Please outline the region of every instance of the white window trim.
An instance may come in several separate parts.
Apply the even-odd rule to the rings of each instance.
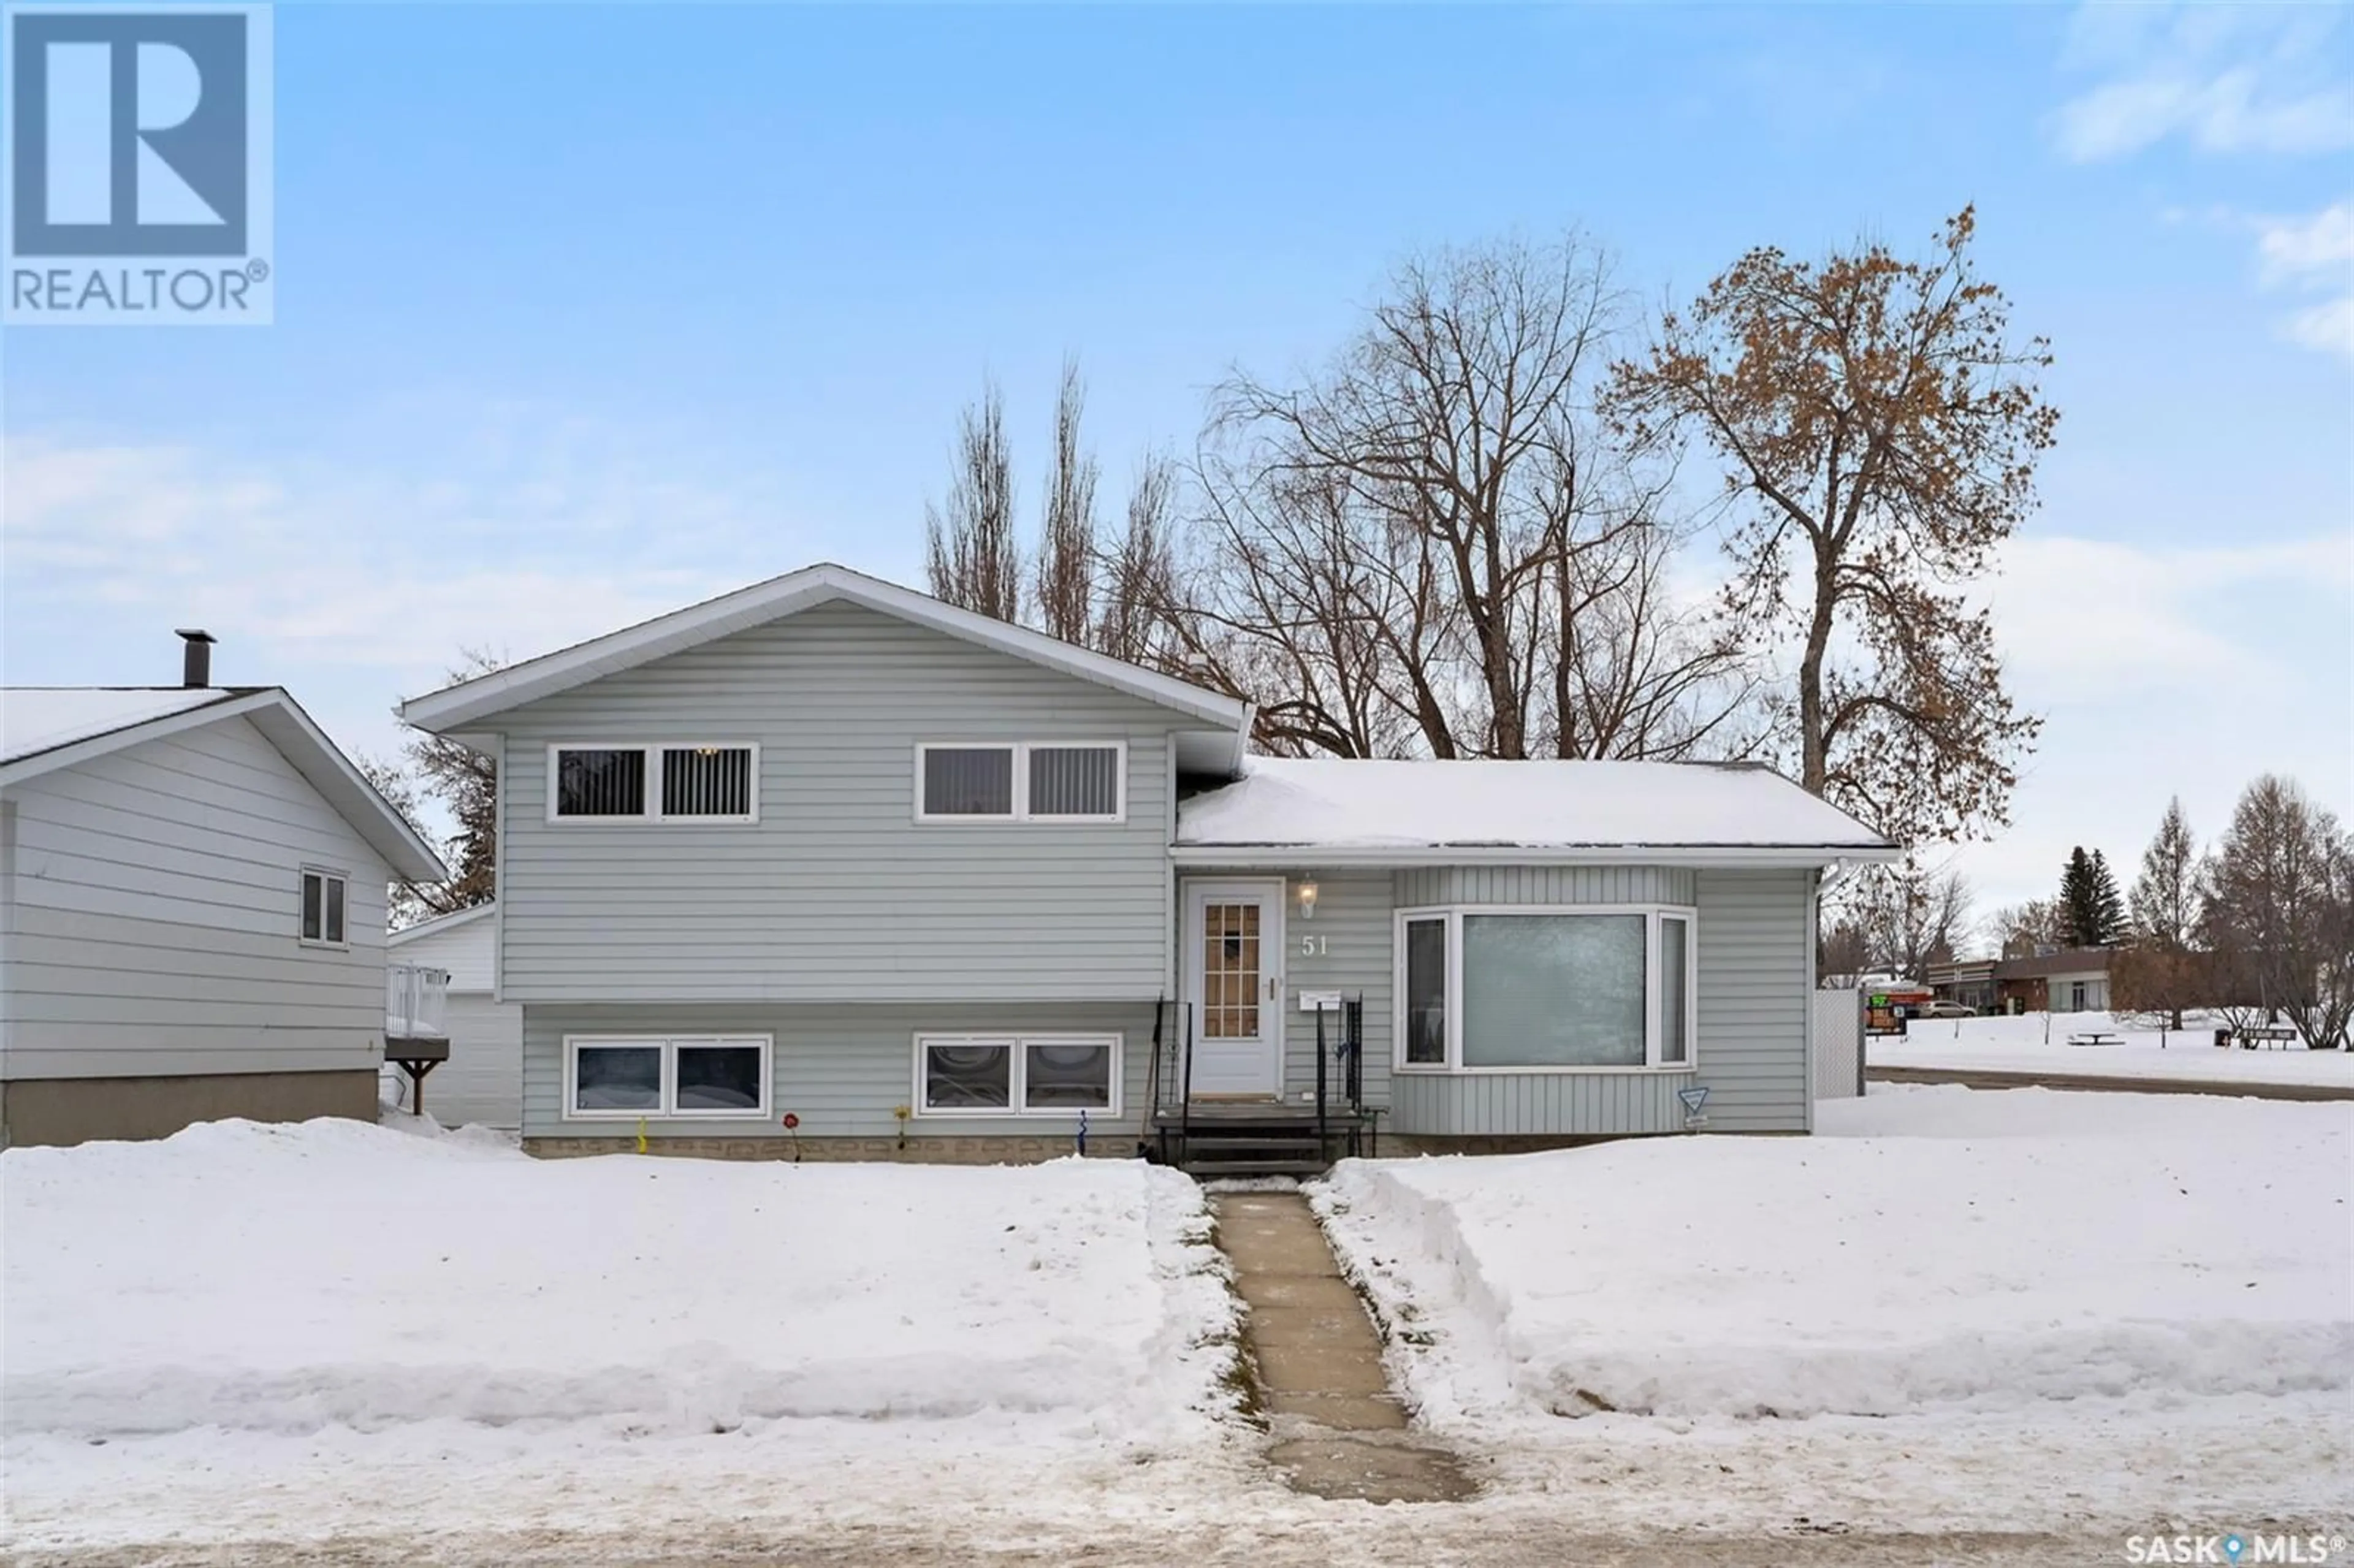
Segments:
[[[1124,739],[1076,737],[1014,741],[996,739],[919,741],[915,747],[913,790],[913,821],[923,825],[1004,825],[1009,823],[1081,825],[1118,825],[1127,821],[1128,744]],[[1032,749],[1108,749],[1115,753],[1116,809],[1109,815],[1033,814],[1029,810],[1029,756]],[[934,750],[1009,750],[1013,753],[1012,810],[1007,814],[933,813],[925,810],[926,754]]]
[[[667,1034],[566,1034],[563,1038],[561,1119],[568,1121],[743,1121],[769,1119],[774,1097],[774,1039],[770,1033]],[[582,1047],[620,1046],[655,1047],[662,1051],[658,1106],[650,1109],[576,1109],[578,1049]],[[676,1109],[678,1048],[710,1045],[759,1047],[760,1103],[753,1108]]]
[[[1401,1074],[1463,1076],[1691,1074],[1697,1072],[1701,1051],[1698,1007],[1699,930],[1697,909],[1691,906],[1645,904],[1520,905],[1464,904],[1405,908],[1394,911],[1393,939],[1393,1071]],[[1469,1065],[1463,1063],[1462,916],[1645,916],[1645,1061],[1631,1065]],[[1409,920],[1444,919],[1447,943],[1445,1035],[1446,1059],[1441,1063],[1408,1063],[1405,926]],[[1686,1052],[1681,1062],[1663,1062],[1660,1021],[1660,923],[1664,916],[1686,921]]]
[[[352,906],[349,872],[338,868],[305,863],[301,866],[298,877],[296,914],[298,942],[302,947],[330,950],[348,950],[351,946]],[[302,935],[302,897],[305,884],[313,877],[323,878],[321,937],[315,938]],[[325,936],[326,917],[325,880],[343,883],[344,931],[341,938],[330,938]]]
[[[1125,1035],[1120,1032],[1068,1031],[1052,1032],[985,1031],[981,1032],[924,1032],[914,1034],[912,1058],[914,1086],[909,1103],[912,1117],[924,1120],[962,1120],[966,1119],[1073,1121],[1082,1114],[1107,1119],[1117,1118],[1122,1112]],[[1009,1047],[1009,1106],[1003,1108],[952,1107],[932,1109],[926,1105],[926,1049],[931,1045],[1000,1046]],[[1106,1045],[1109,1046],[1109,1104],[1103,1107],[1055,1107],[1037,1109],[1025,1108],[1027,1048],[1034,1045]]]
[[[564,826],[633,826],[658,823],[690,825],[753,825],[758,823],[761,789],[761,747],[758,743],[742,740],[631,741],[577,740],[549,743],[546,748],[545,819],[549,824]],[[665,815],[662,809],[661,754],[669,750],[698,751],[706,747],[718,750],[741,750],[749,752],[748,811],[743,814],[714,815]],[[558,813],[558,755],[567,750],[638,751],[645,755],[646,811],[637,815],[566,815]]]

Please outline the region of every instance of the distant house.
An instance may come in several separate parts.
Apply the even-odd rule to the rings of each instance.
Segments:
[[[422,1109],[447,1127],[474,1122],[511,1131],[520,1126],[523,1022],[520,1005],[497,1000],[495,975],[495,906],[485,903],[393,932],[387,940],[388,954],[396,962],[440,969],[448,974],[443,1025],[450,1050],[448,1061],[432,1068],[424,1080]]]
[[[526,1149],[554,1154],[651,1146],[676,1152],[991,1160],[1152,1147],[1199,1170],[1247,1164],[1303,1138],[1307,1165],[1332,1148],[1331,1127],[1378,1124],[1382,1148],[1496,1148],[1612,1134],[1808,1130],[1815,905],[1825,868],[1898,853],[1873,832],[1764,768],[1639,763],[1284,760],[1249,756],[1246,702],[827,565],[771,580],[406,703],[404,718],[499,759],[497,996],[522,1010],[521,1123]]]
[[[2066,1012],[2109,1011],[2111,1003],[2109,972],[2115,949],[2102,948],[2053,948],[2031,955],[2002,959],[1996,964],[1994,973],[1999,1002],[2004,1011]]]
[[[372,1119],[387,1031],[413,1025],[387,1015],[384,896],[391,875],[430,881],[447,875],[438,858],[282,689],[210,686],[207,637],[190,636],[185,684],[167,688],[15,688],[0,691],[0,1139],[16,1146],[165,1135],[199,1119],[235,1117],[276,1120],[339,1114]]]
[[[1985,1013],[1999,1011],[1999,990],[1996,972],[1999,960],[1988,959],[1957,959],[1927,965],[1925,981],[1937,1000],[1956,1003]]]

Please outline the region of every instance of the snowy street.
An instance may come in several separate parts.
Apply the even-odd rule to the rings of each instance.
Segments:
[[[1889,1087],[1823,1113],[1825,1137],[1638,1141],[1527,1157],[1346,1163],[1315,1195],[1390,1324],[1396,1374],[1484,1489],[1468,1504],[1377,1507],[1294,1495],[1260,1459],[1267,1436],[1233,1410],[1233,1307],[1191,1182],[1123,1161],[986,1169],[530,1160],[488,1140],[336,1124],[208,1126],[161,1143],[5,1153],[8,1545],[26,1563],[272,1561],[1331,1563],[1338,1553],[1472,1563],[1662,1561],[1734,1564],[2118,1560],[2134,1532],[2255,1527],[2348,1531],[2354,1319],[2354,1108],[2174,1097]]]

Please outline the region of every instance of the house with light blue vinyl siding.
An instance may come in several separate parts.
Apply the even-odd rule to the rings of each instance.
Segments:
[[[1641,764],[1284,761],[1251,757],[1246,703],[832,566],[815,567],[411,701],[403,717],[493,755],[500,768],[494,996],[522,1011],[522,1131],[543,1154],[652,1146],[690,1153],[991,1160],[1162,1147],[1172,1119],[1320,1112],[1433,1147],[1685,1129],[1681,1087],[1706,1086],[1712,1129],[1804,1131],[1813,904],[1826,867],[1893,853],[1872,833],[1766,770]]]

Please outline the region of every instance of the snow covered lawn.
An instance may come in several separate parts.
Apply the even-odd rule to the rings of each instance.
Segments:
[[[2212,1043],[2213,1023],[2170,1033],[2122,1024],[2109,1012],[1915,1021],[1905,1035],[1873,1038],[1867,1043],[1868,1065],[2133,1077],[2137,1076],[2338,1086],[2354,1091],[2354,1051],[2311,1052],[2294,1043],[2285,1049],[2216,1048]],[[2093,1032],[2115,1033],[2123,1044],[2094,1046],[2071,1046],[2069,1035]]]
[[[164,1141],[5,1153],[6,1403],[10,1429],[101,1437],[205,1427],[283,1432],[446,1418],[491,1423],[623,1418],[647,1428],[706,1432],[751,1420],[817,1416],[956,1417],[983,1412],[1077,1414],[1106,1430],[1160,1435],[1204,1401],[1214,1373],[1181,1352],[1221,1326],[1222,1292],[1187,1271],[1213,1266],[1199,1195],[1173,1173],[1110,1160],[974,1170],[617,1158],[539,1162],[496,1143],[325,1120],[293,1126],[207,1124]]]
[[[1639,1140],[1524,1157],[1345,1162],[1319,1196],[1338,1240],[1397,1325],[1413,1393],[1439,1425],[1535,1424],[1606,1409],[1691,1419],[1898,1414],[1945,1406],[2002,1411],[2093,1396],[2165,1398],[2344,1393],[2354,1384],[2354,1106],[1882,1086],[1868,1098],[1821,1107],[1827,1137]]]

